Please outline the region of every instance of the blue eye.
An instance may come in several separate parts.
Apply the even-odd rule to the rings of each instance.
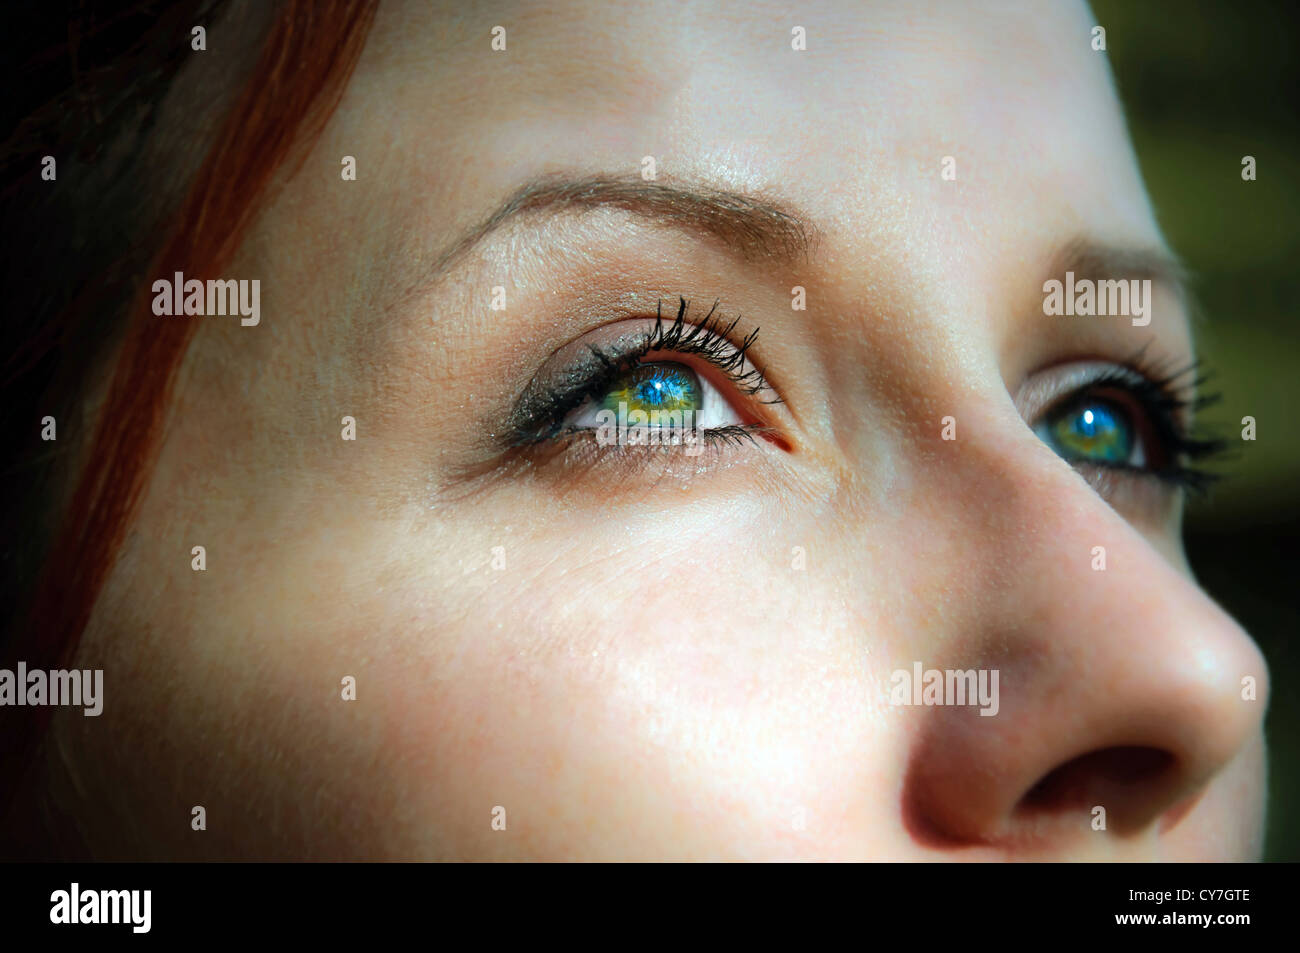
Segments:
[[[1125,411],[1115,404],[1091,396],[1082,401],[1071,403],[1061,410],[1051,413],[1044,421],[1040,435],[1059,454],[1067,460],[1108,464],[1141,464],[1134,457],[1136,446],[1134,425]]]
[[[639,365],[626,373],[612,385],[603,402],[604,408],[617,411],[621,402],[630,409],[668,411],[700,411],[702,402],[702,389],[696,375],[687,367],[674,363],[653,363]]]

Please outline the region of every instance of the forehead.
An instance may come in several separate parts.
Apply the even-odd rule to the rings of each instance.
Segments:
[[[1082,235],[1098,245],[1149,247],[1162,244],[1126,134],[1105,53],[1092,49],[1093,18],[1086,6],[1069,4],[815,3],[789,7],[761,2],[433,4],[398,0],[382,4],[361,61],[317,151],[331,175],[299,178],[266,221],[283,238],[312,242],[338,259],[328,271],[352,276],[347,294],[372,293],[380,308],[407,298],[391,289],[421,288],[433,263],[524,183],[546,174],[638,176],[651,156],[659,182],[685,181],[767,197],[794,209],[821,235],[815,281],[844,298],[862,292],[932,316],[982,313],[1011,292],[1034,294],[1055,249]],[[338,156],[357,156],[357,182],[339,183]],[[319,268],[301,277],[320,297]],[[806,49],[793,49],[793,28],[802,26]],[[505,50],[492,49],[496,27],[504,28]]]
[[[1091,48],[1093,18],[1085,6],[1072,4],[812,3],[792,11],[784,4],[717,2],[681,4],[544,3],[474,4],[468,14],[455,5],[400,2],[384,5],[354,85],[369,94],[354,124],[400,123],[405,156],[431,188],[452,197],[485,199],[544,169],[630,172],[651,155],[660,174],[712,179],[723,187],[774,190],[830,217],[859,215],[895,196],[960,204],[967,212],[1026,216],[1066,215],[1080,230],[1106,220],[1108,230],[1149,238],[1153,230],[1103,53]],[[503,27],[506,50],[492,50],[492,31]],[[950,155],[958,188],[939,174]],[[795,27],[802,27],[806,50],[792,49]]]

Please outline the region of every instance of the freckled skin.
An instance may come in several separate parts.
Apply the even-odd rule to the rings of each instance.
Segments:
[[[1194,584],[1180,550],[1178,521],[1107,501],[1037,438],[1012,401],[1025,376],[1078,356],[1121,362],[1148,340],[1161,355],[1191,356],[1187,319],[1166,302],[1148,328],[1043,317],[1040,267],[1053,248],[1083,232],[1120,245],[1160,245],[1103,55],[1090,50],[1091,15],[1083,6],[822,3],[799,8],[808,49],[791,50],[787,6],[760,3],[448,5],[385,3],[346,96],[319,144],[251,231],[229,275],[262,278],[260,326],[206,320],[185,363],[167,444],[75,664],[105,669],[105,712],[98,720],[57,712],[47,771],[59,809],[80,818],[90,852],[104,858],[784,859],[1255,859],[1263,826],[1266,665],[1248,636]],[[787,441],[647,470],[607,463],[586,470],[542,463],[457,493],[453,474],[475,464],[533,373],[556,349],[601,325],[601,294],[720,302],[763,330],[752,353],[785,402],[768,410]],[[651,155],[661,176],[774,196],[802,211],[822,237],[806,264],[749,266],[713,245],[612,212],[518,226],[467,257],[436,287],[405,297],[446,244],[538,172],[636,174]],[[889,705],[889,675],[916,662],[938,669],[998,668],[1000,713]],[[1127,784],[1075,758],[1117,748],[1164,752],[1164,767]],[[1060,798],[1041,805],[1025,796],[1060,768]],[[340,155],[357,156],[356,181],[339,178]],[[1098,797],[1111,820],[1105,833],[1090,829]],[[207,571],[192,572],[188,552],[206,545]],[[190,831],[192,806],[206,807],[208,830]],[[507,27],[506,52],[488,48],[496,24]],[[356,417],[356,441],[340,440],[342,416]],[[1257,701],[1240,699],[1242,677],[1258,680]],[[507,288],[505,311],[489,308],[494,286]],[[793,286],[806,288],[807,310],[791,310]],[[956,418],[956,441],[940,438],[943,416]],[[356,701],[341,700],[343,677],[356,677]],[[1107,571],[1092,569],[1093,547],[1106,547]]]

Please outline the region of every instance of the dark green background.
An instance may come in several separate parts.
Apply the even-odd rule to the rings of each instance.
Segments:
[[[1226,475],[1206,499],[1191,502],[1186,537],[1189,556],[1201,584],[1257,639],[1271,666],[1272,694],[1266,728],[1270,750],[1269,819],[1265,859],[1300,860],[1300,820],[1295,809],[1300,782],[1300,710],[1293,687],[1300,672],[1300,609],[1300,331],[1296,319],[1300,200],[1300,155],[1296,103],[1300,96],[1300,78],[1293,50],[1300,27],[1300,3],[1095,1],[1095,22],[1106,28],[1107,50],[1147,184],[1166,238],[1194,273],[1193,293],[1199,305],[1198,350],[1213,378],[1204,390],[1223,392],[1222,403],[1201,415],[1209,428],[1230,439],[1235,457],[1218,468]],[[1240,419],[1248,414],[1257,420],[1257,441],[1242,442]],[[1241,159],[1255,156],[1257,180],[1243,182]]]

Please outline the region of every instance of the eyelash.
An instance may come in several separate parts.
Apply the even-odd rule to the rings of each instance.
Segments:
[[[740,321],[738,317],[725,326],[722,318],[716,315],[718,304],[717,300],[699,324],[686,324],[689,301],[680,297],[677,316],[668,330],[664,331],[661,300],[658,304],[655,328],[640,353],[635,355],[636,360],[655,350],[697,355],[715,367],[746,396],[753,396],[770,388],[760,371],[753,367],[742,372],[748,352],[760,332],[757,327],[744,337],[739,345],[731,344],[731,338]],[[762,403],[781,403],[779,396]],[[614,373],[620,373],[627,368],[619,368]]]
[[[1127,394],[1140,408],[1153,428],[1158,451],[1171,462],[1158,470],[1122,464],[1091,462],[1087,465],[1101,469],[1118,471],[1184,488],[1195,494],[1204,494],[1222,475],[1189,465],[1188,461],[1206,461],[1225,455],[1228,443],[1215,437],[1199,438],[1192,436],[1185,422],[1188,415],[1219,402],[1222,393],[1198,394],[1198,390],[1210,377],[1199,360],[1173,373],[1166,368],[1146,364],[1143,353],[1139,352],[1127,365],[1113,367],[1085,385],[1063,396],[1040,416],[1046,417],[1059,408],[1084,402],[1109,388]],[[1178,382],[1189,375],[1195,375],[1183,383]]]

